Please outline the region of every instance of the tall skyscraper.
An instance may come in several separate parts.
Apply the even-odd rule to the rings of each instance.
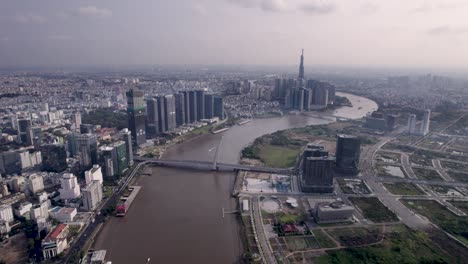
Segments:
[[[306,163],[307,158],[314,157],[327,157],[329,153],[325,150],[323,146],[318,145],[308,144],[303,153],[303,165],[302,167],[304,171]]]
[[[215,96],[214,99],[214,117],[218,117],[221,120],[225,118],[224,107],[223,98],[220,96]]]
[[[159,127],[159,111],[158,102],[157,98],[148,98],[147,100],[146,98],[147,112],[147,134],[149,137],[153,137],[161,133]]]
[[[208,119],[209,119],[213,118],[214,114],[214,96],[210,94],[206,94],[208,95],[205,95],[205,118]]]
[[[163,96],[159,96],[155,99],[157,99],[158,115],[158,126],[159,134],[163,133],[167,131],[167,127],[166,118],[167,116],[165,104]]]
[[[72,118],[74,129],[80,129],[81,121],[81,113],[79,112],[75,112],[74,114],[73,112]]]
[[[80,167],[82,171],[87,170],[91,168],[93,164],[97,164],[98,160],[97,153],[97,136],[93,134],[80,134],[76,136],[76,142],[77,152],[79,156],[80,163]]]
[[[41,145],[40,149],[42,156],[42,160],[43,170],[51,172],[64,172],[67,168],[67,156],[65,146],[61,144],[51,144],[47,145]]]
[[[94,125],[90,124],[80,124],[79,129],[80,129],[80,133],[83,134],[90,134],[94,133]]]
[[[102,185],[98,182],[100,181],[92,181],[91,183],[87,185],[85,189],[83,191],[83,205],[84,209],[88,211],[92,211],[96,209],[98,205],[101,201],[103,197],[102,190]]]
[[[408,130],[409,134],[415,134],[416,132],[416,125],[417,119],[415,114],[410,114],[408,118]]]
[[[189,92],[187,91],[183,91],[179,93],[183,95],[183,100],[184,118],[184,123],[187,124],[192,122],[190,117],[191,115],[191,110]]]
[[[298,78],[299,80],[304,79],[304,51],[302,48],[302,53],[300,59],[299,74]]]
[[[184,93],[176,93],[178,94],[174,94],[175,99],[175,103],[176,121],[176,125],[177,127],[185,124],[186,121],[185,116],[185,97]]]
[[[197,117],[198,110],[196,96],[196,92],[194,91],[190,91],[188,92],[189,96],[189,117],[190,123],[192,123],[198,120],[198,115]]]
[[[32,126],[31,119],[28,118],[18,119],[18,132],[19,138],[22,144],[23,143],[29,145],[33,145],[33,138],[31,126]]]
[[[168,95],[164,96],[165,119],[165,126],[168,131],[173,131],[176,127],[176,108],[175,99],[174,95]]]
[[[197,111],[197,120],[200,120],[205,118],[205,92],[202,90],[198,90],[196,91]]]
[[[335,161],[335,158],[326,156],[320,156],[318,157],[309,157],[305,159],[304,169],[303,171],[301,183],[301,188],[303,192],[324,193],[329,193],[333,192],[333,185],[334,171],[333,169]]]
[[[340,134],[337,135],[336,156],[336,163],[337,171],[341,173],[348,174],[355,174],[359,171],[360,151],[360,146],[361,144],[360,139],[355,136]]]
[[[146,136],[145,125],[146,113],[144,101],[144,96],[143,92],[132,89],[126,93],[128,106],[127,109],[128,116],[129,128],[131,132],[134,145],[140,145],[146,142]]]
[[[75,199],[79,197],[81,193],[79,184],[78,184],[76,176],[70,173],[65,173],[60,180],[61,184],[61,189],[59,190],[60,194],[60,197],[62,200]]]
[[[127,157],[128,165],[129,166],[133,165],[133,151],[131,137],[131,132],[126,128],[120,132],[122,139],[125,143],[127,153]]]
[[[431,114],[431,110],[430,109],[426,109],[424,112],[424,113],[420,130],[421,135],[425,136],[426,135],[429,133],[430,119]]]

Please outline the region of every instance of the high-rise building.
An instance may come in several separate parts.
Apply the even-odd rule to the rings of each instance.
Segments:
[[[81,123],[81,113],[79,112],[75,112],[74,114],[73,112],[72,118],[74,129],[80,129]]]
[[[91,168],[94,163],[95,165],[98,161],[97,154],[97,136],[93,134],[80,134],[76,136],[76,140],[77,152],[79,156],[81,170],[87,170]]]
[[[127,111],[128,115],[129,129],[131,132],[134,145],[140,145],[146,142],[146,134],[145,127],[146,115],[146,111],[144,101],[144,96],[143,92],[131,89],[131,90],[126,93],[127,97],[127,104],[128,102]]]
[[[191,111],[190,98],[189,91],[182,91],[179,93],[183,95],[183,100],[184,118],[185,124],[191,123]]]
[[[66,151],[64,145],[60,144],[49,144],[47,145],[42,145],[40,148],[42,156],[42,160],[43,170],[51,172],[64,172],[67,168],[67,156]]]
[[[335,158],[326,156],[320,156],[318,157],[311,157],[305,158],[304,170],[303,171],[301,183],[301,188],[303,192],[324,193],[329,193],[333,192],[333,187],[334,169]]]
[[[126,146],[124,141],[119,141],[112,144],[115,150],[116,154],[116,159],[114,165],[115,173],[120,177],[123,173],[128,167],[127,155],[126,150]]]
[[[155,99],[157,99],[158,113],[158,128],[159,134],[163,133],[167,131],[166,120],[166,116],[167,116],[166,112],[166,108],[164,102],[164,97],[160,96],[159,96]]]
[[[190,123],[192,123],[198,120],[198,116],[197,115],[198,111],[197,102],[196,92],[194,91],[188,91],[189,97],[189,117]]]
[[[80,129],[80,133],[83,134],[93,134],[94,132],[94,125],[90,124],[80,124],[79,129]]]
[[[172,95],[165,95],[164,98],[165,119],[165,124],[166,130],[171,131],[173,131],[176,127],[176,110],[175,97]]]
[[[336,163],[337,171],[341,173],[348,174],[354,174],[358,173],[359,169],[360,153],[360,147],[361,143],[359,137],[348,135],[341,134],[337,135],[336,156]]]
[[[178,127],[185,124],[186,123],[185,114],[185,94],[183,93],[176,93],[178,94],[174,94],[175,99],[175,103],[176,121],[176,126]]]
[[[21,161],[20,157],[18,153],[14,151],[8,151],[4,152],[0,152],[0,174],[4,175],[11,174],[20,173],[21,171]]]
[[[220,96],[215,96],[214,99],[214,117],[218,117],[221,120],[225,118],[224,105],[223,98]]]
[[[302,50],[302,53],[300,59],[299,73],[298,78],[299,80],[303,80],[304,78],[304,50]]]
[[[202,90],[198,90],[194,92],[196,93],[197,109],[197,120],[200,120],[205,118],[205,101],[204,103],[205,97],[205,92]]]
[[[146,98],[147,112],[147,128],[148,126],[147,132],[148,136],[153,137],[161,133],[160,130],[159,118],[160,114],[159,115],[158,99],[156,98],[148,98],[147,100]]]
[[[60,178],[61,185],[61,189],[59,190],[60,194],[60,199],[65,200],[75,199],[79,197],[81,193],[80,190],[79,184],[78,184],[76,176],[70,173],[64,173],[61,179]]]
[[[100,148],[101,154],[102,164],[104,164],[103,168],[104,170],[104,176],[107,178],[112,178],[117,175],[116,174],[117,168],[116,170],[117,164],[117,153],[115,148],[111,146],[104,146]]]
[[[37,174],[33,174],[29,177],[28,182],[28,187],[29,191],[33,194],[35,194],[44,190],[43,176]]]
[[[313,99],[312,101],[314,105],[319,106],[326,107],[328,103],[328,90],[326,87],[322,86],[318,86],[313,89],[313,93],[312,97]]]
[[[304,171],[306,163],[307,158],[314,157],[327,157],[329,153],[325,150],[323,146],[318,145],[308,144],[303,153],[303,162],[302,167]]]
[[[83,191],[83,205],[84,209],[88,211],[92,211],[96,209],[101,201],[103,197],[102,192],[102,185],[98,182],[100,181],[92,181],[91,183],[87,184],[86,188]]]
[[[204,102],[205,100],[205,117],[206,119],[210,119],[214,117],[214,96],[211,94],[206,94],[205,97]]]
[[[426,109],[424,112],[424,113],[420,130],[421,135],[425,136],[426,135],[429,133],[430,121],[431,111],[430,109]]]
[[[410,114],[408,118],[408,130],[409,134],[416,134],[416,125],[417,119],[415,114]]]
[[[126,128],[120,132],[122,139],[125,143],[127,156],[128,166],[134,165],[133,164],[133,151],[131,137],[131,132]]]
[[[23,143],[29,145],[33,145],[33,138],[32,131],[31,127],[32,127],[31,119],[28,118],[18,119],[18,132],[19,138],[22,144]]]
[[[85,172],[85,180],[87,185],[91,183],[93,181],[97,181],[101,184],[103,184],[103,177],[101,168],[99,165],[95,164],[91,169]]]
[[[0,205],[0,220],[6,221],[6,222],[10,223],[14,221],[14,218],[13,209],[11,205],[2,205],[4,204]]]

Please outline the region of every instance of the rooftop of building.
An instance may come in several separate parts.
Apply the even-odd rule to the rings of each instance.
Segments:
[[[353,135],[343,134],[337,134],[337,137],[340,138],[357,138],[357,137]]]
[[[342,201],[334,201],[332,202],[328,202],[318,203],[317,206],[323,211],[334,211],[348,209],[355,209],[351,206],[346,204]]]
[[[63,224],[59,224],[56,228],[49,233],[44,239],[44,242],[47,242],[55,240],[64,230],[67,226],[68,225]]]

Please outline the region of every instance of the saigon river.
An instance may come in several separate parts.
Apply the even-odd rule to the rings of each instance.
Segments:
[[[96,249],[107,249],[107,258],[114,263],[145,263],[149,257],[152,263],[239,263],[243,252],[239,223],[235,215],[228,215],[222,219],[222,207],[227,211],[238,210],[236,200],[230,196],[235,177],[233,173],[174,169],[153,167],[151,176],[140,176],[135,185],[144,186],[126,216],[122,218],[110,218],[102,229],[93,246]],[[258,119],[241,126],[235,126],[220,134],[205,134],[193,140],[178,144],[168,149],[164,156],[168,159],[212,161],[219,143],[218,162],[238,163],[240,150],[260,135],[291,128],[330,123],[336,121],[328,115],[354,119],[360,118],[377,109],[377,104],[369,99],[349,94],[337,93],[348,98],[354,106],[312,114],[325,116],[321,118],[309,117],[300,114],[272,118]]]

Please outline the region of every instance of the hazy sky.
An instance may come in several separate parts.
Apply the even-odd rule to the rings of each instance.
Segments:
[[[0,66],[17,65],[21,66],[90,65],[177,64],[297,64],[301,47],[305,49],[306,65],[356,65],[468,67],[468,0],[231,0],[97,0],[93,1],[71,0],[0,0]]]

